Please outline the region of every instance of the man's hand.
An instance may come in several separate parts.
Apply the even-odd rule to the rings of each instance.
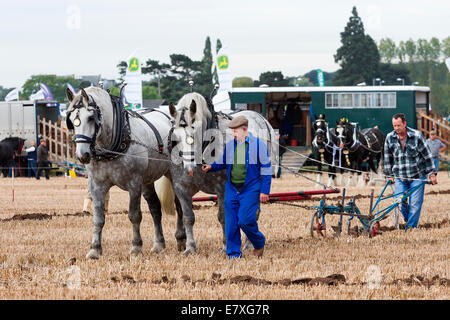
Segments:
[[[432,184],[433,185],[437,184],[437,178],[435,174],[434,173],[429,176],[429,177]]]
[[[260,193],[260,202],[264,203],[269,201],[269,196],[268,194]]]
[[[392,184],[396,183],[395,182],[395,178],[393,177],[384,176],[386,177],[384,178],[390,181],[391,181]]]
[[[212,166],[208,164],[204,164],[202,167],[202,171],[206,173],[207,172],[212,168]]]

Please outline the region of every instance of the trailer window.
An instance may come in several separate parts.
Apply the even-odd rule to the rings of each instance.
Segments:
[[[328,108],[391,108],[396,108],[396,92],[371,92],[369,93],[325,93],[325,107]]]

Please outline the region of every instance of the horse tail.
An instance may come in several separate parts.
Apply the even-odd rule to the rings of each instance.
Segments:
[[[154,183],[156,192],[161,204],[161,209],[163,214],[171,215],[175,215],[175,196],[171,181],[167,177],[163,176]]]

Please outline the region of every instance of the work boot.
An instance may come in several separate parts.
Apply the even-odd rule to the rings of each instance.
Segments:
[[[254,255],[259,258],[261,258],[263,254],[264,250],[264,247],[263,247],[259,249],[254,249],[253,251],[253,255]]]

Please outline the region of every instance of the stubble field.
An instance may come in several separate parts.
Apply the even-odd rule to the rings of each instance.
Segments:
[[[12,202],[12,179],[0,179],[0,299],[276,299],[450,299],[450,180],[445,171],[438,175],[438,185],[426,186],[424,203],[419,228],[407,233],[402,230],[393,230],[393,217],[382,221],[383,234],[371,239],[364,235],[347,235],[346,231],[339,237],[333,237],[332,226],[337,224],[338,217],[327,218],[329,230],[327,239],[312,239],[309,230],[313,210],[306,207],[319,204],[320,195],[308,201],[295,202],[299,207],[280,203],[262,204],[259,225],[267,240],[263,259],[258,259],[249,252],[244,252],[244,259],[229,261],[221,250],[221,229],[217,219],[217,208],[211,202],[195,203],[196,220],[194,230],[197,243],[197,255],[185,256],[176,249],[175,231],[176,216],[164,216],[163,221],[166,249],[160,254],[150,254],[153,236],[153,224],[146,202],[142,202],[143,219],[141,231],[144,242],[144,256],[130,256],[132,229],[126,213],[128,206],[128,194],[115,186],[111,191],[110,207],[103,233],[103,256],[98,260],[85,260],[92,236],[92,217],[81,214],[87,180],[83,178],[53,178],[48,181],[20,178],[14,180],[15,201]],[[271,192],[321,189],[309,181],[292,175],[285,175],[280,179],[273,179]],[[361,211],[368,213],[370,187],[348,187],[347,197],[360,195],[356,202]],[[329,203],[337,203],[339,199],[337,194],[328,195]],[[376,186],[375,195],[380,192],[382,186]]]

